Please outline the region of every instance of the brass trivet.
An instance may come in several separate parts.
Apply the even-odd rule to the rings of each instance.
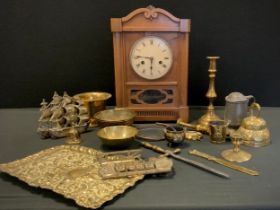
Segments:
[[[98,151],[90,148],[76,145],[63,145],[61,146],[53,147],[39,152],[25,158],[4,164],[0,164],[0,170],[18,178],[31,186],[49,189],[66,197],[75,200],[76,203],[81,206],[94,209],[99,207],[107,201],[112,199],[119,194],[123,193],[129,187],[134,186],[137,181],[143,179],[144,175],[138,175],[128,178],[123,178],[104,180],[98,174],[100,164],[97,160]]]

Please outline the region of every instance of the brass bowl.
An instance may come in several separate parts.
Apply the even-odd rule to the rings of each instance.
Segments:
[[[105,110],[106,108],[106,100],[107,100],[113,96],[109,93],[105,92],[83,92],[85,93],[81,93],[74,95],[74,98],[81,100],[83,102],[87,109],[90,120],[90,127],[95,127],[96,125],[95,119],[94,118],[94,114],[102,110]]]
[[[116,148],[129,146],[135,138],[138,132],[138,129],[134,127],[130,126],[122,125],[119,125],[115,126],[111,126],[105,127],[101,129],[97,132],[97,135],[101,140],[104,145],[111,147],[116,147]]]
[[[131,111],[127,109],[108,109],[110,110],[105,110],[98,112],[94,115],[95,120],[96,119],[98,126],[103,127],[107,126],[120,125],[131,125],[133,124],[136,113]]]

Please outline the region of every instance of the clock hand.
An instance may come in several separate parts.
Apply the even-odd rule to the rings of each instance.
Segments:
[[[154,58],[152,57],[150,57],[151,65],[150,64],[151,76],[153,73],[153,62]]]
[[[150,60],[154,57],[144,56],[136,56],[136,60],[138,58],[143,58],[150,59]]]

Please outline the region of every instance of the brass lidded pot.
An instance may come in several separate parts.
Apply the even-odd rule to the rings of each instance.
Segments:
[[[239,129],[238,130],[242,136],[245,145],[255,147],[261,147],[266,145],[270,143],[270,133],[267,127],[266,121],[262,118],[258,115],[260,115],[261,107],[258,103],[252,103],[250,107],[250,116],[244,118]],[[254,114],[254,109],[256,112],[256,114]]]

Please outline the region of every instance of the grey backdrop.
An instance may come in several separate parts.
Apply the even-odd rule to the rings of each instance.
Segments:
[[[208,55],[217,55],[221,56],[218,66],[216,89],[219,97],[216,102],[217,105],[223,105],[225,95],[232,91],[238,90],[246,94],[253,94],[263,106],[280,106],[279,83],[280,29],[279,25],[280,15],[280,1],[276,0],[148,0],[140,0],[135,1],[127,0],[9,0],[0,0],[0,7],[0,107],[31,107],[38,106],[43,97],[50,99],[55,89],[60,93],[65,90],[72,94],[87,91],[99,90],[114,93],[113,55],[112,42],[112,35],[110,31],[110,17],[122,17],[138,7],[145,7],[150,4],[167,10],[179,18],[192,18],[192,28],[190,45],[189,105],[206,105],[205,93],[208,87],[208,61],[204,58]],[[109,102],[110,106],[116,102],[113,97]]]

